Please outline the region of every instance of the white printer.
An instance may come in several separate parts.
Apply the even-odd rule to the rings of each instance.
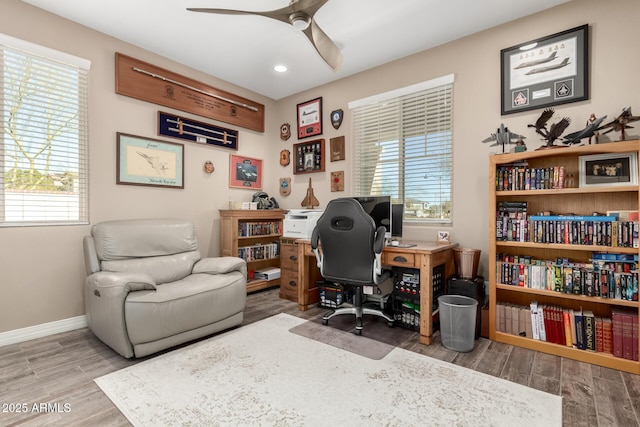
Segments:
[[[312,209],[292,209],[285,215],[284,224],[283,237],[288,237],[306,239],[311,238],[312,233],[318,219],[323,212],[322,210]]]

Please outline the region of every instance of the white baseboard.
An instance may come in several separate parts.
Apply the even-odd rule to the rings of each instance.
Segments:
[[[83,328],[88,326],[87,324],[86,315],[75,317],[47,323],[0,333],[0,347],[8,345],[22,342],[55,334],[71,331],[77,329]]]

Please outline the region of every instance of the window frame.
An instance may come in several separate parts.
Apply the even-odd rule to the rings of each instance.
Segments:
[[[76,56],[0,33],[0,103],[0,115],[3,125],[2,137],[0,143],[0,227],[50,226],[67,225],[85,225],[89,223],[89,151],[88,98],[90,61]],[[10,191],[15,195],[17,200],[13,206],[19,209],[12,215],[9,209],[15,209],[8,204],[9,193],[5,187],[5,179],[7,156],[7,149],[16,145],[7,137],[5,128],[7,116],[6,111],[10,95],[5,92],[5,82],[8,70],[12,65],[12,59],[35,61],[39,67],[38,71],[46,70],[46,65],[52,68],[51,76],[55,74],[54,69],[61,73],[53,78],[39,76],[38,81],[57,83],[61,88],[68,87],[67,92],[63,90],[59,112],[72,105],[74,113],[77,106],[77,118],[72,119],[77,125],[73,127],[71,132],[61,132],[62,139],[55,139],[54,148],[50,152],[61,156],[55,163],[59,170],[78,175],[73,178],[73,188],[70,192],[35,190]],[[30,113],[36,114],[50,111],[37,105],[44,100],[51,101],[52,98],[39,94],[36,101],[29,101]],[[49,135],[48,131],[42,131],[47,120],[35,133],[27,133],[34,137]],[[28,169],[18,168],[22,171],[31,170],[42,172],[42,164]],[[60,76],[65,76],[71,84],[66,86]],[[57,214],[51,215],[54,207],[58,207]],[[65,169],[65,165],[72,165],[72,168]],[[51,164],[47,161],[47,170],[52,173],[48,168]],[[53,119],[60,119],[61,114]]]
[[[454,75],[445,76],[358,100],[348,104],[353,114],[353,161],[352,188],[355,196],[368,196],[366,188],[374,195],[391,195],[393,203],[402,203],[405,207],[405,218],[403,222],[427,225],[451,225],[453,217],[453,93]],[[424,179],[430,181],[421,185],[434,201],[432,205],[439,210],[433,212],[428,208],[427,216],[417,210],[408,209],[407,203],[412,197],[408,190],[417,180],[408,180],[409,173],[413,172],[414,177],[423,173],[419,166],[427,166],[432,160],[428,159],[435,159],[439,171],[431,176],[424,174]],[[380,147],[386,144],[398,147],[394,152],[397,157],[397,176],[384,178],[385,173],[394,172],[393,167],[384,168],[383,164],[391,162],[382,158],[380,154],[371,154],[374,143]],[[424,147],[423,159],[418,160],[418,167],[412,170],[410,164],[411,153],[409,146],[413,136],[416,147]],[[414,112],[405,113],[414,98],[417,106]],[[382,187],[389,186],[390,181],[396,187],[392,195]],[[406,133],[407,129],[418,133],[410,135]],[[430,146],[436,153],[428,154]],[[376,174],[383,174],[376,179],[372,176]],[[423,199],[423,206],[428,205],[427,201]],[[437,153],[437,150],[445,150],[445,153]],[[418,198],[413,196],[417,206]]]

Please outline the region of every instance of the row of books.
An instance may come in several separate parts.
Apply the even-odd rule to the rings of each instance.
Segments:
[[[497,331],[583,350],[611,354],[618,357],[630,360],[638,360],[638,313],[634,310],[612,307],[610,318],[597,316],[590,310],[577,310],[564,308],[557,305],[547,304],[542,304],[532,301],[528,307],[500,302],[496,304]]]
[[[638,301],[638,272],[634,264],[625,263],[622,271],[616,267],[612,267],[608,264],[577,263],[565,264],[549,261],[531,264],[496,261],[496,279],[498,283],[534,289],[547,290],[571,294],[622,300]]]
[[[499,201],[497,205],[496,218],[496,240],[501,241],[529,241],[529,236],[528,226],[526,226],[528,203],[525,201]]]
[[[243,237],[257,236],[268,235],[278,235],[282,234],[282,225],[281,221],[262,221],[260,222],[244,222],[238,223],[238,236]]]
[[[638,247],[638,236],[639,228],[638,221],[619,221],[615,216],[530,216],[527,221],[530,231],[530,241],[537,243],[553,243],[583,245],[594,245],[624,247]]]
[[[496,221],[496,241],[508,241],[559,244],[590,245],[617,247],[639,247],[639,233],[640,229],[638,221],[620,221],[610,216],[531,216],[524,218],[497,216]]]
[[[272,242],[274,243],[258,244],[252,246],[238,247],[238,256],[246,261],[251,261],[275,258],[279,256],[280,250],[280,246],[279,242]]]
[[[566,171],[564,166],[556,166],[545,168],[529,168],[527,162],[524,163],[502,166],[496,170],[496,191],[534,190],[547,189],[556,189],[565,188],[565,179]]]

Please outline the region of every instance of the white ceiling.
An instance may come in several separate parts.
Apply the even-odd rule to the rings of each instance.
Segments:
[[[258,11],[277,9],[288,5],[288,0],[22,0],[28,3],[117,38],[276,100],[448,42],[560,4],[569,0],[331,0],[316,13],[316,22],[337,44],[343,55],[343,65],[336,73],[321,59],[307,38],[288,24],[257,16],[232,16],[190,12],[187,7],[225,8]],[[277,73],[272,69],[277,64],[287,65],[287,73]]]

